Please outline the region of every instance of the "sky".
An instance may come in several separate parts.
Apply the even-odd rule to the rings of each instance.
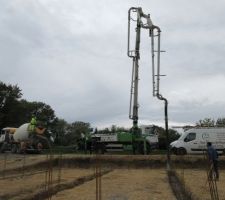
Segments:
[[[224,12],[225,6],[225,1],[221,0],[216,1],[206,0],[173,0],[169,1],[163,0],[143,0],[139,1],[129,0],[63,0],[0,0],[0,80],[9,84],[17,84],[22,90],[23,98],[29,101],[40,101],[50,105],[55,111],[56,116],[69,122],[80,121],[88,122],[94,127],[108,127],[112,125],[131,127],[133,122],[128,118],[129,106],[132,60],[127,57],[127,30],[128,8],[133,7],[142,7],[144,13],[149,13],[154,24],[161,28],[161,48],[167,52],[161,54],[161,73],[167,75],[161,78],[160,92],[168,101],[169,126],[185,125],[194,124],[201,119],[208,118],[216,119],[225,116],[225,16]],[[164,125],[164,102],[152,96],[151,54],[150,40],[146,30],[142,30],[140,52],[141,56],[139,70],[140,75],[139,88],[139,124],[147,124]]]

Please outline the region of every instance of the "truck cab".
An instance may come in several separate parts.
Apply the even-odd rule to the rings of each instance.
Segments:
[[[157,127],[153,125],[140,125],[141,132],[142,136],[146,139],[147,143],[149,143],[149,145],[150,145],[152,149],[154,149],[158,148],[158,141],[159,143],[158,138]]]
[[[9,137],[12,138],[14,133],[15,133],[16,129],[17,128],[7,127],[5,128],[3,128],[0,133],[0,143],[4,142],[5,140],[5,135],[8,134],[9,134]]]
[[[11,145],[13,141],[13,134],[15,133],[16,129],[17,128],[7,127],[5,128],[3,128],[0,133],[0,150],[2,153],[7,150],[10,150],[11,149]]]

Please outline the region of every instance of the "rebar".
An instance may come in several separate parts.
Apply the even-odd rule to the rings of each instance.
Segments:
[[[42,170],[34,172],[31,173],[27,173],[23,175],[24,174],[21,174],[17,175],[19,174],[14,175],[10,175],[0,178],[0,180],[4,179],[8,179],[17,178],[21,176],[21,177],[25,176],[23,177],[28,176],[30,176],[38,174],[42,174],[48,172],[47,170]]]
[[[47,199],[50,200],[51,200],[51,196],[52,182],[52,178],[53,166],[52,164],[53,156],[50,148],[48,155],[47,153],[47,160],[48,164],[47,169],[45,175],[45,189],[47,192],[47,197],[48,195]]]
[[[4,156],[4,160],[3,171],[3,180],[5,177],[6,166],[7,160],[7,154],[5,152]]]
[[[101,168],[100,157],[98,149],[98,145],[97,145],[96,149],[96,153],[95,160],[96,158],[95,165],[95,170],[96,186],[96,200],[101,200],[102,195],[101,192],[102,194],[101,185]]]
[[[60,151],[58,158],[58,182],[57,180],[58,184],[58,187],[60,187],[61,179],[62,165],[62,154]]]
[[[48,173],[48,169],[46,169],[45,174],[45,192],[47,189],[47,181]],[[46,156],[46,160],[48,163],[48,159],[49,155],[47,152]]]
[[[96,200],[101,200],[101,195],[102,197],[101,190],[101,166],[98,162],[98,164],[96,164],[95,174],[96,178]]]
[[[48,179],[48,192],[49,194],[48,199],[51,200],[51,195],[52,197],[51,193],[52,185],[52,177],[53,173],[52,175],[53,170],[52,161],[53,156],[51,152],[50,153],[49,166],[48,170],[49,168]]]
[[[25,152],[23,152],[23,157],[22,170],[22,177],[24,177],[25,173],[26,157]]]
[[[209,187],[210,194],[211,198],[211,200],[219,200],[219,197],[217,187],[216,176],[215,176],[213,163],[211,163],[206,152],[204,152],[204,156],[206,161],[208,161],[206,172],[207,172],[207,180]]]

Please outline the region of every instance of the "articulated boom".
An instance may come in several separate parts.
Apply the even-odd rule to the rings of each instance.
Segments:
[[[154,25],[153,24],[150,18],[150,14],[144,14],[141,7],[133,7],[129,9],[128,14],[128,43],[127,54],[133,61],[132,69],[131,90],[130,99],[129,118],[133,120],[133,127],[137,127],[138,125],[138,92],[139,70],[140,49],[140,45],[141,28],[149,30],[149,35],[151,38],[151,43],[152,65],[152,70],[153,92],[153,96],[156,96],[162,100],[162,95],[159,94],[160,71],[160,33],[161,31],[159,27]],[[136,28],[135,26],[136,35],[135,44],[135,48],[133,49],[130,48],[131,34],[131,21],[137,22],[136,23]],[[155,38],[157,38],[157,49],[155,50],[154,44],[155,42]],[[157,55],[156,67],[155,65],[155,52]],[[136,13],[135,20],[133,17],[134,13]],[[143,22],[144,19],[146,23]]]
[[[161,31],[159,27],[154,25],[153,24],[149,14],[144,14],[141,7],[131,7],[128,12],[128,40],[127,53],[128,57],[132,58],[133,63],[132,66],[132,71],[131,88],[130,99],[129,118],[133,120],[133,143],[139,134],[138,127],[138,92],[139,70],[140,48],[140,44],[141,28],[149,30],[149,36],[151,39],[151,46],[152,68],[153,95],[154,97],[156,96],[159,100],[163,100],[165,103],[165,127],[167,135],[168,161],[170,160],[169,156],[168,139],[168,122],[167,111],[168,103],[167,99],[162,96],[159,91],[160,87],[160,52],[161,54],[160,45],[160,37]],[[136,22],[135,31],[136,32],[135,43],[134,49],[131,49],[130,45],[131,39],[131,21]],[[157,44],[155,45],[155,39]],[[156,54],[156,60],[155,57],[155,52]]]

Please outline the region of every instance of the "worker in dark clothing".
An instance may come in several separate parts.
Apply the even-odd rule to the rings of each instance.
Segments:
[[[212,179],[212,174],[214,170],[216,177],[217,181],[219,179],[218,164],[218,154],[215,148],[213,147],[211,142],[207,142],[207,151],[210,164],[212,168],[210,171],[210,176]]]
[[[0,152],[4,153],[3,152],[8,149],[8,146],[10,142],[10,132],[7,130],[5,133],[5,138],[0,151]]]

